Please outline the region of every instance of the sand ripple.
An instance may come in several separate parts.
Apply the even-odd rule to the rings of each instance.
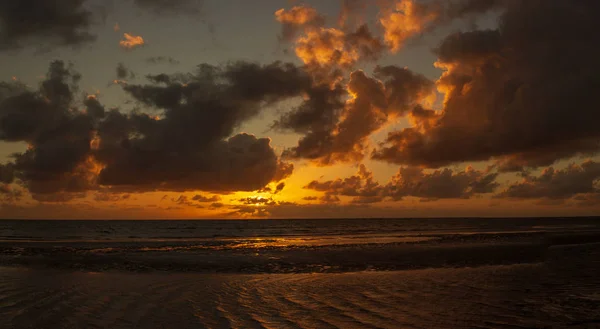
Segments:
[[[445,268],[390,272],[363,272],[332,274],[242,274],[94,273],[16,268],[0,268],[0,328],[547,328],[596,328],[600,323],[600,279],[597,275],[600,264],[600,246],[590,245],[553,247],[545,263],[490,266],[453,269]]]

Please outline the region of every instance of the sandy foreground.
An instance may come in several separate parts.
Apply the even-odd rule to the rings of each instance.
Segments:
[[[455,268],[437,268],[397,271],[367,271],[344,273],[249,274],[178,273],[156,271],[148,273],[98,272],[10,267],[0,267],[0,328],[600,328],[600,246],[595,244],[553,246],[544,261],[535,263]]]

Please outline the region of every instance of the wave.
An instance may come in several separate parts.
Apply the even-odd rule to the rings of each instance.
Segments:
[[[121,270],[128,271],[210,272],[231,273],[305,273],[369,271],[386,271],[429,268],[462,267],[544,262],[551,247],[573,244],[600,244],[600,233],[550,235],[537,233],[516,233],[512,234],[465,234],[430,237],[362,237],[262,238],[192,241],[153,241],[119,243],[113,242],[44,243],[30,242],[0,246],[0,265],[60,268],[97,271]]]

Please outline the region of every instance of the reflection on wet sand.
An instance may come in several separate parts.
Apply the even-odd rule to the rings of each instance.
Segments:
[[[385,272],[360,272],[336,274],[232,274],[102,273],[16,268],[0,268],[0,316],[1,328],[299,328],[592,328],[600,323],[600,313],[597,306],[600,302],[600,280],[596,274],[600,266],[600,246],[593,245],[553,247],[547,261],[542,263],[458,268],[448,268]]]

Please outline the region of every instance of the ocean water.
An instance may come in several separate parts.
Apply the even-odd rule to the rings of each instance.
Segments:
[[[217,221],[0,221],[0,328],[600,328],[600,218],[528,218],[521,219],[392,219]]]

